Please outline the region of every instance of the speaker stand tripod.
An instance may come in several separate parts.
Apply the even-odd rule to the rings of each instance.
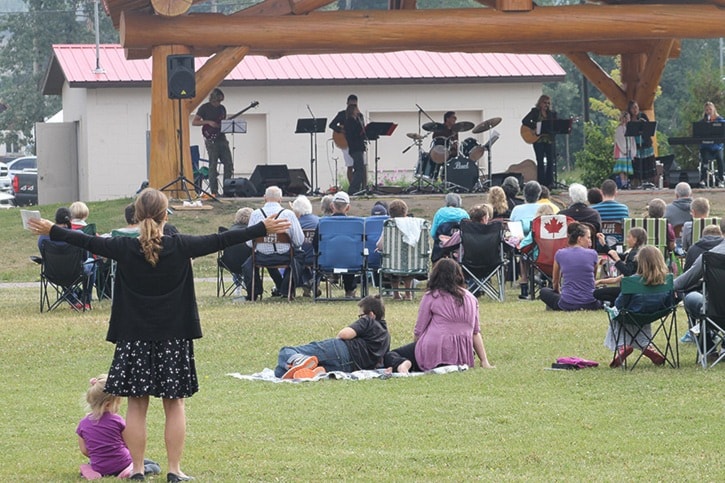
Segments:
[[[215,201],[220,202],[215,196],[190,180],[185,176],[184,171],[183,140],[183,131],[181,125],[182,115],[181,98],[177,98],[178,108],[178,117],[179,123],[177,131],[178,136],[179,158],[179,176],[159,189],[161,191],[171,191],[175,192],[182,191],[186,193],[188,201],[192,201],[191,191],[189,189],[189,184],[193,187],[195,193],[203,193],[211,199]],[[182,188],[170,188],[176,184],[180,184]]]

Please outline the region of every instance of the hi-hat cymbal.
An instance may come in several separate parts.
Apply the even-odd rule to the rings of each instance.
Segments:
[[[424,139],[424,136],[422,136],[416,133],[407,133],[406,136],[414,140],[420,140]]]
[[[429,122],[422,125],[422,129],[423,129],[430,132],[441,131],[445,129],[445,125],[441,123],[437,122]]]
[[[474,123],[467,121],[462,121],[453,125],[452,130],[455,132],[465,132],[470,130],[474,127]]]
[[[472,133],[476,133],[475,134],[484,132],[498,125],[502,121],[502,117],[496,117],[484,121],[480,123],[473,129]]]

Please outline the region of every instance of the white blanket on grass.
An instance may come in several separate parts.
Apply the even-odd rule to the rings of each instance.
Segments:
[[[299,379],[283,379],[275,377],[273,369],[266,368],[260,372],[252,374],[230,373],[226,375],[242,380],[263,381],[277,383],[289,383],[312,382],[326,379],[343,380],[350,380],[387,379],[395,377],[414,377],[429,374],[445,374],[453,372],[459,372],[467,370],[469,367],[465,365],[453,365],[443,366],[424,372],[413,372],[406,374],[395,373],[389,374],[382,370],[364,370],[349,372],[333,371],[318,375],[313,378]]]

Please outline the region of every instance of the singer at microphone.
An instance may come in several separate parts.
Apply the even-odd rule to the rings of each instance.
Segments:
[[[345,130],[346,110],[340,110],[332,120],[328,126],[333,132],[333,139],[335,146],[342,151],[344,161],[347,169],[346,176],[349,183],[352,184],[353,174],[353,168],[354,162],[352,157],[349,152],[348,144],[345,135]],[[350,94],[347,99],[347,106],[358,104],[358,98],[355,94]],[[364,121],[361,114],[360,117],[360,124],[364,126]]]
[[[724,174],[725,169],[723,151],[723,142],[711,142],[700,144],[700,186],[707,186],[709,179],[710,163],[714,161],[716,165],[717,171],[715,183],[719,187],[723,187],[725,179]],[[708,101],[704,105],[703,121],[707,123],[721,122],[725,122],[725,118],[719,115],[714,104]]]
[[[537,163],[537,180],[542,186],[553,187],[555,179],[555,164],[554,147],[555,137],[553,133],[544,132],[540,134],[533,143],[534,150]],[[536,104],[526,116],[522,120],[522,125],[536,133],[537,124],[544,126],[549,122],[557,119],[557,113],[551,109],[551,98],[546,95],[541,95]]]

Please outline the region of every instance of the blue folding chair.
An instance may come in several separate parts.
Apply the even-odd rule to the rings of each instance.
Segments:
[[[383,231],[383,224],[390,217],[387,215],[377,215],[365,217],[365,247],[367,251],[367,271],[366,275],[367,279],[374,287],[377,274],[382,262],[381,253],[376,250],[378,241]]]
[[[337,277],[361,276],[361,297],[366,296],[366,286],[365,277],[366,267],[365,244],[365,219],[361,217],[335,216],[321,218],[318,226],[316,263],[315,264],[315,280],[324,280],[326,286],[325,297],[316,297],[316,291],[313,291],[313,300],[344,300],[344,297],[333,297],[331,282]]]
[[[200,158],[200,149],[198,145],[190,145],[192,166],[193,174],[193,178],[197,195],[201,194],[201,189],[208,190],[208,176],[209,178],[208,160]],[[207,166],[201,166],[202,163],[207,163]],[[206,187],[202,184],[206,182]]]

